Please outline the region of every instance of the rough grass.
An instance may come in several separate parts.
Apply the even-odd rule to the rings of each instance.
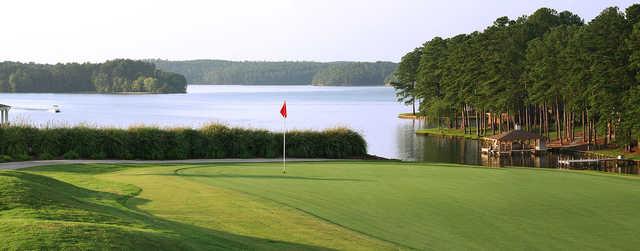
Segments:
[[[14,171],[2,172],[3,186],[1,190],[0,228],[14,233],[0,236],[0,242],[9,244],[11,248],[43,248],[58,247],[99,249],[108,244],[107,248],[140,249],[252,249],[320,249],[373,250],[406,248],[425,249],[462,249],[633,250],[640,245],[640,240],[632,235],[640,230],[640,218],[636,217],[640,207],[640,178],[578,171],[563,171],[536,169],[494,169],[446,164],[425,164],[390,162],[359,162],[290,163],[287,175],[281,174],[279,163],[166,165],[67,165],[33,168],[20,172]],[[64,231],[49,230],[49,222],[65,224]],[[55,190],[54,197],[47,194]]]
[[[117,201],[121,196],[104,192],[94,191],[77,187],[67,183],[43,176],[13,171],[0,172],[0,240],[3,244],[3,248],[22,250],[47,249],[123,249],[135,247],[146,249],[158,249],[179,250],[184,248],[177,239],[169,234],[154,229],[148,224],[145,216],[118,205]]]

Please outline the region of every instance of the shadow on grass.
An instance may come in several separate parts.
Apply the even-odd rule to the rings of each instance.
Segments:
[[[179,250],[312,250],[331,250],[323,247],[245,236],[164,219],[139,210],[138,206],[150,201],[135,197],[91,190],[42,175],[17,171],[1,171],[0,180],[4,177],[11,179],[11,183],[4,186],[0,183],[0,188],[13,189],[13,193],[0,193],[0,201],[8,202],[7,207],[1,210],[24,209],[35,212],[30,218],[41,220],[52,220],[74,222],[96,223],[95,228],[102,229],[103,223],[112,226],[130,227],[158,231],[171,243],[175,243]],[[126,238],[137,239],[153,243],[153,240],[146,240],[147,236],[140,236],[132,233]],[[106,242],[120,240],[99,240]],[[49,213],[55,208],[56,214]],[[156,245],[162,245],[159,241]]]
[[[25,168],[21,170],[30,171],[55,172],[63,172],[83,174],[91,175],[108,173],[113,172],[124,170],[130,168],[126,165],[114,164],[66,164],[62,165],[58,165],[40,166]]]
[[[197,174],[175,173],[170,174],[135,174],[138,175],[149,175],[172,176],[194,177],[199,178],[235,178],[258,179],[272,179],[295,180],[300,180],[323,181],[339,181],[362,182],[367,182],[371,180],[358,179],[336,178],[320,178],[312,177],[294,176],[290,176],[285,174],[281,175],[253,175],[231,174]]]

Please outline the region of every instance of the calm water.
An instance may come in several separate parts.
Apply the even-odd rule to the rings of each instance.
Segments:
[[[283,100],[287,101],[289,116],[287,123],[288,129],[322,129],[338,126],[347,126],[363,134],[369,144],[369,153],[381,156],[395,158],[407,156],[405,148],[400,146],[406,137],[414,137],[409,121],[397,119],[398,113],[407,112],[408,108],[396,102],[393,87],[326,87],[304,86],[207,86],[193,85],[188,87],[188,94],[130,95],[77,94],[0,94],[0,102],[16,107],[45,109],[55,104],[60,106],[62,112],[57,114],[35,110],[12,110],[9,117],[13,121],[28,121],[39,124],[75,124],[84,123],[101,126],[110,126],[125,127],[132,125],[145,124],[165,126],[179,126],[198,127],[205,123],[216,122],[236,126],[277,130],[282,130],[282,120],[278,112]]]
[[[98,126],[125,127],[142,124],[162,126],[176,126],[199,127],[206,123],[214,122],[243,127],[282,130],[282,121],[279,110],[283,100],[287,100],[289,117],[286,124],[289,129],[323,129],[338,126],[349,127],[363,134],[368,144],[368,153],[384,157],[416,161],[429,161],[498,166],[510,165],[519,166],[554,167],[557,163],[558,155],[550,153],[533,159],[530,155],[503,158],[488,158],[480,154],[480,146],[478,141],[447,137],[425,136],[415,136],[415,130],[426,127],[424,122],[397,118],[398,113],[409,112],[410,108],[396,102],[393,87],[326,87],[304,86],[237,86],[233,85],[213,86],[191,85],[186,94],[139,95],[75,94],[0,94],[0,102],[21,109],[13,109],[10,114],[10,121],[21,121],[38,124],[60,124],[73,125],[82,123]],[[53,105],[59,105],[62,112],[57,114],[45,111]]]
[[[548,167],[556,167],[559,158],[575,157],[562,154],[562,155],[550,152],[535,157],[528,154],[515,154],[511,156],[491,157],[481,154],[481,142],[477,140],[466,139],[457,137],[441,136],[416,136],[413,132],[418,129],[431,127],[423,122],[416,120],[409,123],[402,123],[403,129],[398,130],[398,135],[400,154],[398,158],[406,160],[442,162],[463,164],[493,166],[493,167],[504,166]]]

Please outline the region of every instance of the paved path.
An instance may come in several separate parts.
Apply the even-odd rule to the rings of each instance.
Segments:
[[[185,163],[258,163],[277,162],[281,162],[283,159],[188,159],[186,160],[52,160],[32,161],[16,162],[0,163],[0,169],[8,170],[39,166],[65,164],[162,164]],[[335,161],[335,159],[307,159],[287,158],[287,162],[301,162],[303,161],[308,162],[331,161]]]

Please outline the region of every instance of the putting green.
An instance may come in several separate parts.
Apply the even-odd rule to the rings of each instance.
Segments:
[[[178,249],[349,249],[373,250],[410,248],[419,249],[606,249],[633,250],[640,245],[640,239],[633,237],[640,229],[640,178],[583,172],[531,169],[493,169],[443,164],[424,164],[389,162],[324,162],[319,163],[290,163],[286,175],[280,174],[280,165],[276,163],[166,165],[68,165],[31,168],[23,171],[0,172],[25,183],[13,187],[25,187],[29,184],[50,183],[49,187],[66,191],[60,197],[62,207],[53,212],[34,202],[44,192],[32,187],[34,201],[20,204],[16,195],[0,194],[0,199],[10,206],[0,206],[0,224],[17,234],[0,236],[2,243],[12,243],[13,247],[38,247],[38,241],[55,234],[39,230],[38,223],[51,221],[57,224],[82,224],[82,229],[57,240],[75,240],[79,243],[68,247],[87,247],[82,238],[89,228],[105,234],[93,238],[105,240],[126,239],[116,247],[168,247]]]

